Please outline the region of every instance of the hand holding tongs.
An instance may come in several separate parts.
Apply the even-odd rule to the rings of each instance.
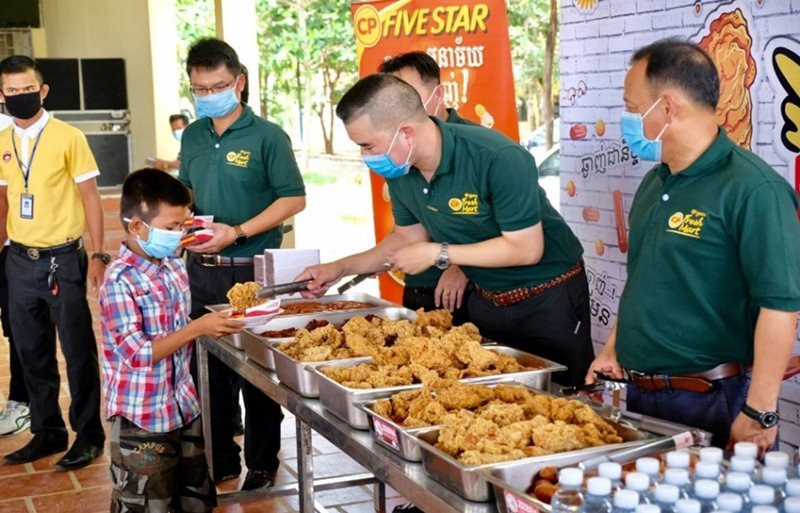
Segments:
[[[603,373],[599,371],[593,371],[597,380],[595,383],[583,385],[562,387],[561,392],[563,396],[576,395],[580,393],[589,394],[600,392],[609,392],[619,390],[625,387],[626,383],[626,379],[619,379]]]
[[[287,283],[264,287],[255,293],[257,298],[269,298],[283,294],[301,291],[306,289],[308,284],[309,284],[314,280],[310,279],[300,281]]]
[[[341,286],[337,288],[337,291],[340,295],[361,282],[370,277],[378,275],[386,271],[379,271],[372,273],[365,273],[359,274]],[[388,260],[384,265],[385,270],[387,271],[391,269],[391,264]]]

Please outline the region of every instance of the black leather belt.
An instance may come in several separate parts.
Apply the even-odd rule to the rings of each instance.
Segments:
[[[18,253],[26,256],[31,260],[35,261],[45,257],[50,257],[77,251],[83,248],[83,238],[78,238],[77,240],[60,245],[49,247],[34,247],[28,246],[12,241],[10,243],[10,248]]]
[[[202,266],[209,267],[234,266],[252,266],[254,261],[253,257],[228,257],[217,254],[194,254],[195,258]]]

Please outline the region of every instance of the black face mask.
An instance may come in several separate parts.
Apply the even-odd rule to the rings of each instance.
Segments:
[[[38,113],[42,106],[41,95],[39,90],[34,92],[15,95],[5,95],[5,101],[6,109],[11,116],[18,119],[26,120],[32,118]]]

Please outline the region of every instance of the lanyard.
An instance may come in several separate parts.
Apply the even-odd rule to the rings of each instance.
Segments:
[[[37,137],[30,155],[27,167],[23,164],[18,152],[13,131],[12,129],[12,143],[16,159],[24,179],[24,186],[26,193],[28,189],[28,184],[32,163],[42,135],[46,127],[46,123],[37,136]]]

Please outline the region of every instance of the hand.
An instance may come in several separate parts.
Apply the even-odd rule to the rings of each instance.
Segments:
[[[227,335],[238,333],[245,327],[242,321],[230,318],[230,313],[213,312],[205,315],[189,323],[202,335],[207,336],[215,339]]]
[[[621,367],[618,362],[615,351],[608,350],[604,349],[594,360],[591,364],[585,378],[585,384],[594,384],[597,380],[594,375],[594,371],[599,371],[618,379],[624,379],[624,374]]]
[[[461,307],[465,289],[468,283],[468,278],[458,266],[452,265],[445,270],[440,278],[435,291],[434,299],[436,308],[440,307],[452,311]]]
[[[731,427],[730,438],[727,445],[727,450],[732,452],[734,443],[741,441],[746,441],[754,443],[759,447],[759,459],[763,458],[764,454],[773,447],[777,436],[777,426],[772,428],[766,429],[761,426],[758,421],[754,420],[740,412],[736,417]]]
[[[168,162],[162,159],[155,159],[153,162],[152,167],[163,171],[168,171],[169,167]]]
[[[89,261],[87,276],[88,283],[90,284],[93,292],[97,294],[99,288],[103,281],[106,265],[100,258],[94,258]]]
[[[417,242],[400,249],[394,251],[389,254],[388,261],[391,265],[391,270],[398,270],[408,274],[419,274],[434,265],[442,244],[427,242]]]
[[[203,243],[186,246],[186,249],[196,253],[213,254],[218,253],[234,243],[236,236],[236,232],[232,226],[222,223],[204,223],[204,228],[212,229],[214,233],[213,237],[209,240]]]
[[[299,292],[304,298],[313,298],[322,296],[335,284],[344,276],[344,270],[342,265],[336,262],[316,265],[307,268],[293,280],[300,281],[308,279],[314,280],[307,285],[307,289]]]

